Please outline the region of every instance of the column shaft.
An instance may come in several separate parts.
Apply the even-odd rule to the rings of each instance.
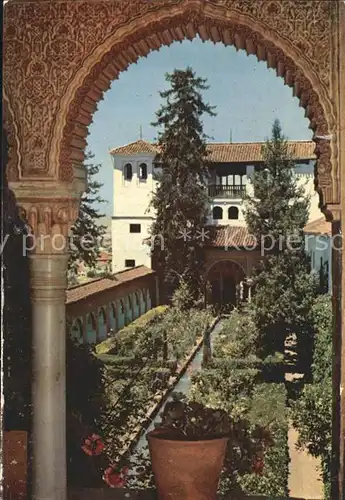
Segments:
[[[32,308],[33,320],[33,378],[32,382],[33,424],[32,440],[33,456],[33,499],[38,500],[66,500],[66,365],[65,349],[66,343],[65,306],[65,292],[67,284],[67,255],[52,255],[30,255]]]

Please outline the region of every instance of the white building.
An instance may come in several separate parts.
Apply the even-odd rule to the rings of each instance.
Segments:
[[[332,238],[331,223],[326,221],[324,215],[322,217],[308,223],[304,229],[306,250],[310,256],[312,269],[320,278],[324,286],[331,295],[332,292],[332,274],[331,270],[332,264]]]
[[[112,221],[112,260],[113,272],[117,272],[129,267],[140,265],[151,267],[150,247],[142,242],[149,237],[149,229],[155,214],[149,206],[155,186],[153,175],[158,147],[141,139],[133,143],[109,151],[113,161],[114,172],[113,183],[114,209]],[[217,225],[245,226],[243,196],[252,192],[251,176],[254,170],[262,165],[262,143],[208,143],[208,158],[211,162],[210,175],[207,188],[211,200],[208,224]],[[291,154],[296,158],[296,174],[311,198],[309,222],[321,218],[322,214],[319,208],[319,197],[314,188],[314,169],[315,157],[314,152],[315,144],[310,141],[290,141],[288,146]]]

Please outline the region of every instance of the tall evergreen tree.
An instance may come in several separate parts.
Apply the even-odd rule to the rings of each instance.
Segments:
[[[208,212],[208,198],[205,188],[205,182],[208,176],[208,168],[206,146],[207,137],[204,133],[201,118],[204,113],[214,117],[213,107],[204,102],[201,92],[207,89],[206,80],[197,76],[189,66],[186,70],[177,70],[165,76],[171,87],[159,94],[165,102],[156,114],[157,120],[153,125],[162,129],[158,135],[158,143],[160,150],[158,164],[160,168],[156,177],[158,184],[152,200],[152,205],[156,213],[156,219],[151,228],[151,236],[158,238],[156,242],[164,241],[164,246],[155,247],[156,265],[163,273],[166,292],[170,297],[181,280],[187,285],[191,296],[196,299],[200,293],[203,273],[205,234],[203,230]]]
[[[310,271],[310,260],[305,250],[303,229],[308,220],[310,199],[306,196],[304,186],[298,183],[294,170],[295,164],[288,150],[288,145],[278,120],[273,123],[271,139],[267,141],[263,148],[264,165],[262,169],[256,171],[253,176],[254,195],[246,198],[245,217],[249,232],[256,237],[261,253],[264,257],[254,274],[254,282],[255,294],[253,300],[256,321],[261,335],[261,345],[264,355],[277,351],[283,352],[286,338],[289,334],[295,334],[297,338],[297,347],[301,362],[311,361],[312,339],[312,332],[309,326],[310,312],[316,292],[316,283]]]
[[[288,151],[288,144],[283,134],[279,120],[275,120],[272,129],[272,138],[266,141],[262,151],[263,157],[263,168],[254,171],[252,180],[254,196],[247,196],[246,201],[245,219],[250,233],[256,237],[259,244],[263,241],[269,248],[268,253],[277,255],[281,254],[287,247],[287,236],[295,235],[297,239],[303,239],[303,229],[308,220],[310,199],[306,194],[304,186],[298,182],[294,171],[295,163]]]
[[[84,166],[86,170],[87,182],[87,188],[81,199],[78,218],[71,229],[71,239],[69,263],[69,274],[71,281],[76,278],[79,264],[83,262],[87,266],[91,268],[95,267],[100,250],[99,245],[103,235],[105,234],[106,227],[98,222],[105,215],[99,212],[97,205],[105,202],[100,195],[99,191],[103,184],[94,178],[99,172],[101,165],[92,163],[94,156],[89,150],[86,154]]]

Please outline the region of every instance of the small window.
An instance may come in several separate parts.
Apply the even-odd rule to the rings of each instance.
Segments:
[[[126,259],[125,262],[125,267],[135,267],[135,260],[131,259]]]
[[[139,306],[139,296],[137,292],[135,294],[135,301],[137,306]]]
[[[215,220],[219,220],[223,218],[223,209],[220,207],[217,206],[213,208],[213,219]]]
[[[147,164],[145,163],[141,163],[139,167],[139,177],[140,181],[146,181],[147,179]]]
[[[228,211],[228,218],[232,220],[237,220],[239,217],[239,211],[237,207],[230,207]]]
[[[133,173],[132,170],[132,165],[129,163],[127,163],[124,167],[124,176],[125,180],[130,181],[132,180]]]
[[[130,233],[141,233],[141,224],[130,224]]]
[[[125,310],[124,303],[122,299],[120,301],[120,308],[121,314],[124,314]]]

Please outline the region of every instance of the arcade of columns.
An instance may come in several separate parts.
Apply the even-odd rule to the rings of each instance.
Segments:
[[[66,236],[77,215],[80,196],[86,185],[82,165],[89,125],[98,102],[113,80],[133,62],[164,45],[187,38],[192,39],[198,35],[203,39],[235,46],[264,61],[290,86],[304,108],[314,134],[318,160],[316,181],[324,212],[332,222],[334,235],[339,234],[345,211],[345,174],[345,5],[343,0],[269,0],[263,2],[248,0],[85,0],[9,0],[4,9],[4,113],[10,148],[7,169],[8,180],[32,232],[36,245],[31,254],[31,293],[33,312],[33,494],[36,499],[66,500],[65,413],[65,300],[67,257]],[[344,484],[345,385],[345,320],[341,313],[345,308],[345,294],[340,293],[345,286],[345,254],[334,251],[334,349],[334,448],[338,456],[336,467],[339,483],[333,492],[333,498],[343,498]]]

